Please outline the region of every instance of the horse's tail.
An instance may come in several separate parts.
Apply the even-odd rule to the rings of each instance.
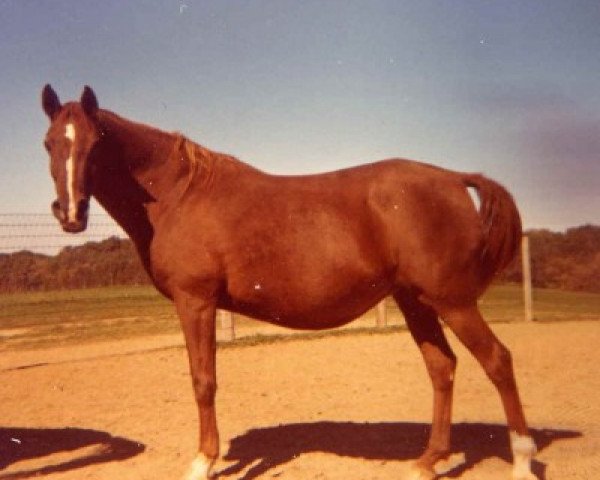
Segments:
[[[475,174],[466,176],[464,180],[466,186],[475,188],[480,201],[479,210],[483,235],[480,255],[484,269],[491,276],[498,274],[513,260],[519,248],[522,234],[522,226],[519,213],[511,194],[501,185],[481,175]]]

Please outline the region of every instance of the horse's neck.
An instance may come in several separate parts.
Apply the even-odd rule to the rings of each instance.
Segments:
[[[94,185],[94,195],[98,201],[126,232],[135,244],[147,271],[151,271],[149,250],[156,227],[162,216],[171,212],[177,207],[192,184],[196,188],[202,188],[208,194],[214,186],[215,177],[219,176],[219,182],[229,182],[241,175],[263,175],[258,170],[230,156],[216,153],[195,144],[179,135],[166,133],[148,126],[128,121],[110,112],[100,110],[99,119],[103,134],[102,146],[98,152],[98,162]]]
[[[109,112],[101,111],[99,117],[103,134],[102,146],[99,150],[99,163],[94,184],[94,195],[98,201],[126,232],[135,243],[147,269],[149,268],[149,247],[154,233],[155,223],[168,205],[167,199],[177,190],[179,184],[189,172],[189,167],[185,162],[171,161],[178,137],[146,126],[130,122]]]
[[[107,160],[113,164],[117,162],[121,166],[126,166],[133,180],[145,190],[158,202],[166,192],[172,191],[174,185],[187,171],[187,166],[182,162],[172,161],[175,146],[178,136],[144,125],[129,121],[109,112],[101,112],[100,117],[104,133],[108,136],[109,155],[113,157]]]

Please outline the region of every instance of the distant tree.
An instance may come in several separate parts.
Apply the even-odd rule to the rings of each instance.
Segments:
[[[64,248],[55,256],[46,256],[24,251],[8,255],[0,255],[0,292],[8,292],[59,289],[67,289],[117,285],[146,284],[149,280],[141,265],[132,243],[128,240],[112,237],[100,242],[89,242],[81,246]]]
[[[5,254],[0,255],[0,279],[1,285],[0,290],[6,292],[14,292],[28,290],[40,290],[44,288],[46,279],[46,256],[24,251],[9,255]]]

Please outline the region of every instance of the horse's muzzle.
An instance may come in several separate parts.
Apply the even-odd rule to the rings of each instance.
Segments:
[[[85,230],[87,226],[89,207],[89,199],[82,199],[77,204],[75,219],[69,219],[69,216],[61,206],[60,202],[56,199],[51,205],[52,213],[58,220],[63,230],[68,233],[79,233]]]

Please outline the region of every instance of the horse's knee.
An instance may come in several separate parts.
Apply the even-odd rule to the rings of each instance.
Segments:
[[[453,387],[456,368],[457,362],[456,357],[446,357],[444,361],[438,368],[435,375],[433,380],[434,384],[437,388],[444,389],[450,389]]]
[[[193,380],[193,386],[196,400],[199,406],[210,406],[214,405],[214,401],[216,393],[217,387],[216,382],[214,378],[204,377],[198,377]]]
[[[454,382],[454,378],[457,362],[457,358],[453,355],[441,354],[438,350],[423,348],[423,353],[427,367],[433,386],[437,390],[445,390],[452,389]]]
[[[512,356],[510,352],[505,346],[498,342],[494,344],[487,360],[484,364],[484,367],[487,375],[497,388],[501,389],[514,386],[514,378]]]

